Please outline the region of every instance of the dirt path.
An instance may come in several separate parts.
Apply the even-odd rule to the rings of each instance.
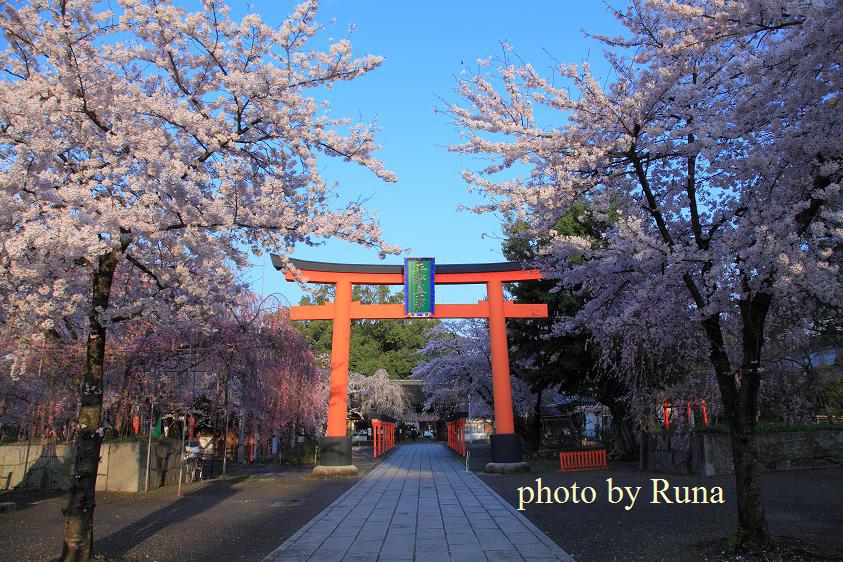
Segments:
[[[720,560],[726,557],[724,539],[735,532],[737,521],[733,476],[703,477],[662,474],[640,471],[633,463],[611,463],[610,470],[561,474],[555,462],[533,463],[533,472],[525,475],[482,475],[483,480],[510,503],[518,508],[518,487],[535,485],[535,480],[541,477],[543,485],[554,489],[559,486],[569,487],[574,483],[595,488],[598,498],[593,504],[574,504],[526,505],[524,513],[531,521],[578,561],[647,560]],[[803,559],[843,560],[843,503],[843,469],[824,469],[763,473],[764,504],[771,533],[776,536],[792,537],[818,547]],[[677,486],[719,486],[723,488],[726,504],[669,505],[649,503],[652,495],[652,478],[663,478]],[[607,478],[612,478],[615,485],[642,486],[640,496],[631,510],[625,510],[623,504],[613,505],[607,501]]]
[[[95,552],[111,559],[173,561],[223,560],[228,561],[261,559],[349,488],[375,465],[370,456],[356,452],[354,461],[362,471],[358,478],[337,480],[318,480],[310,477],[310,467],[287,467],[276,465],[243,467],[228,479],[208,481],[191,486],[180,499],[172,487],[159,489],[147,494],[98,493],[95,515]],[[50,560],[60,555],[64,521],[61,510],[66,505],[66,495],[40,492],[13,492],[0,495],[0,501],[17,501],[17,512],[0,515],[0,559],[7,562]]]

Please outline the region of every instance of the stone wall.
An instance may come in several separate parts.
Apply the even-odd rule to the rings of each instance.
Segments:
[[[670,432],[666,433],[650,435],[648,455],[641,457],[647,459],[646,469],[658,472],[685,474],[701,474],[700,470],[704,463],[703,443],[702,434],[690,432]]]
[[[32,442],[31,446],[25,443],[0,446],[0,489],[5,490],[21,485],[25,487],[47,489],[69,489],[70,484],[69,477],[72,460],[72,448],[67,444],[61,444]]]
[[[727,433],[705,431],[700,432],[665,433],[650,435],[647,454],[642,451],[642,459],[646,459],[646,469],[659,472],[706,475],[732,474],[733,470],[729,437]],[[759,458],[762,470],[784,470],[843,466],[843,430],[835,428],[819,429],[762,433],[758,435]]]
[[[8,489],[18,486],[34,488],[68,490],[70,486],[70,473],[72,469],[73,447],[68,444],[42,443],[0,445],[0,489]],[[106,443],[102,445],[96,486],[97,491],[116,491],[135,492],[144,490],[147,441]],[[177,484],[178,480],[180,442],[152,442],[149,485],[150,489]]]

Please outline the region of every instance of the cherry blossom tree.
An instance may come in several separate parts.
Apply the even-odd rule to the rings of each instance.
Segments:
[[[413,371],[413,377],[422,381],[423,390],[427,398],[424,408],[442,414],[464,412],[476,417],[490,417],[494,415],[494,404],[491,377],[491,358],[488,327],[485,320],[463,320],[441,324],[434,329],[428,344],[418,353],[423,359]],[[529,415],[536,400],[527,383],[520,379],[512,378],[512,395],[515,414],[519,416]]]
[[[55,441],[67,439],[72,431],[71,422],[75,417],[78,400],[78,387],[72,383],[81,372],[83,350],[79,342],[64,345],[42,335],[23,338],[14,338],[0,335],[0,429],[0,438],[24,437]]]
[[[243,436],[247,433],[265,443],[274,435],[287,434],[292,439],[300,429],[314,433],[318,430],[322,409],[322,389],[319,369],[314,355],[306,341],[290,322],[288,312],[284,309],[269,314],[261,306],[266,303],[253,300],[228,319],[217,331],[217,353],[214,361],[222,372],[235,383],[232,388],[232,402],[236,410],[240,412],[240,429]]]
[[[367,417],[374,418],[380,415],[387,415],[398,418],[403,417],[407,409],[407,405],[404,395],[403,387],[390,377],[385,369],[377,369],[374,374],[367,376],[357,373],[350,373],[349,380],[349,393],[356,405],[357,414]]]
[[[314,21],[317,1],[305,1],[275,28],[253,13],[235,22],[220,1],[205,0],[198,12],[188,12],[167,1],[120,0],[111,12],[92,1],[38,0],[20,5],[4,0],[0,5],[0,29],[7,45],[0,55],[0,159],[0,259],[2,322],[21,331],[62,329],[70,321],[84,327],[86,350],[79,424],[63,554],[64,560],[83,560],[91,557],[95,481],[102,433],[103,371],[107,332],[114,323],[130,318],[171,316],[175,305],[187,317],[222,300],[237,282],[235,269],[246,266],[250,249],[256,255],[268,250],[287,257],[296,245],[336,237],[388,252],[395,249],[381,242],[379,227],[358,202],[339,207],[317,164],[319,156],[338,157],[365,167],[387,182],[395,179],[375,157],[374,127],[333,116],[309,91],[360,77],[380,65],[381,57],[353,57],[349,40],[333,41],[325,51],[307,46],[322,27]]]
[[[465,101],[447,108],[467,140],[453,150],[492,157],[485,169],[465,173],[466,180],[489,198],[477,211],[499,211],[513,220],[528,220],[541,236],[570,207],[580,201],[614,225],[597,243],[575,236],[557,236],[539,263],[546,274],[590,297],[580,312],[560,329],[586,326],[606,359],[618,361],[621,375],[633,380],[643,374],[636,361],[642,349],[658,357],[669,349],[679,361],[706,362],[717,382],[730,432],[738,501],[738,544],[765,544],[768,538],[757,458],[756,426],[759,384],[765,373],[764,350],[777,345],[767,330],[774,323],[803,327],[818,307],[825,306],[839,316],[843,293],[841,274],[843,226],[841,206],[841,44],[843,40],[843,7],[838,0],[807,2],[773,0],[701,1],[636,0],[615,15],[628,30],[624,37],[602,37],[613,74],[605,82],[591,73],[588,65],[558,65],[554,77],[544,77],[505,48],[502,58],[480,60],[480,71],[459,81],[458,89]],[[565,259],[585,255],[584,263]]]

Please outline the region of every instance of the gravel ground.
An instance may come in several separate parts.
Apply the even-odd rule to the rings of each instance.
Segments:
[[[733,476],[701,477],[660,474],[640,471],[634,463],[610,463],[610,470],[561,474],[555,462],[535,461],[530,474],[512,475],[481,475],[484,481],[517,508],[519,487],[532,485],[535,489],[537,478],[552,489],[577,483],[579,487],[592,486],[598,494],[594,503],[525,505],[524,515],[578,561],[677,560],[764,560],[763,556],[738,557],[727,554],[727,539],[737,527],[736,501]],[[771,558],[781,560],[843,560],[843,468],[802,470],[765,473],[763,479],[764,504],[771,534],[783,538],[783,545]],[[651,504],[652,488],[651,478],[663,478],[677,486],[721,486],[724,492],[725,504]],[[615,486],[643,486],[633,509],[625,510],[624,504],[612,505],[607,500],[607,478],[612,478]]]
[[[236,472],[225,480],[206,481],[189,486],[182,498],[178,498],[174,487],[161,488],[147,494],[113,493],[98,493],[95,514],[95,552],[109,559],[170,561],[245,560],[260,560],[351,486],[375,465],[369,453],[356,451],[354,462],[362,471],[357,478],[318,480],[310,477],[311,467],[291,467],[275,465],[233,466]],[[0,493],[0,501],[16,501],[17,512],[0,515],[0,560],[6,562],[51,560],[61,553],[64,520],[61,511],[66,504],[66,494],[29,491]]]

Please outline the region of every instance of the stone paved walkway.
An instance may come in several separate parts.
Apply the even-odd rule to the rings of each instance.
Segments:
[[[325,561],[488,561],[573,561],[569,555],[473,474],[467,473],[454,455],[442,444],[408,444],[396,448],[386,460],[265,558],[263,562],[308,560]]]

